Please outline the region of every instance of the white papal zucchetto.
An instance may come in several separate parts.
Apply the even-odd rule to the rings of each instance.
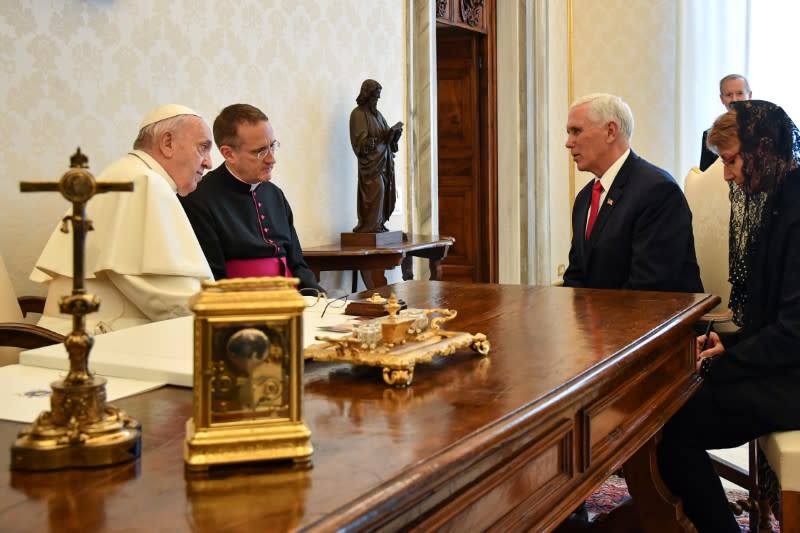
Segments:
[[[139,127],[140,130],[145,127],[163,120],[181,115],[193,115],[201,117],[197,112],[190,108],[179,104],[169,104],[158,107],[146,114]]]

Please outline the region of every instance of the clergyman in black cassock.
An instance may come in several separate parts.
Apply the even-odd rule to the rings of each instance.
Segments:
[[[224,109],[214,122],[214,138],[226,162],[204,176],[194,193],[180,199],[216,280],[234,277],[277,275],[293,276],[300,279],[300,288],[313,288],[324,292],[303,258],[302,249],[295,229],[292,210],[283,192],[271,180],[273,168],[276,162],[275,153],[280,145],[275,138],[274,131],[266,116],[255,107],[245,104],[235,104]]]

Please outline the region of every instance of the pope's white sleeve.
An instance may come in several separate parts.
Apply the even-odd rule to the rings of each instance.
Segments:
[[[201,280],[186,276],[152,275],[122,275],[111,271],[107,271],[109,279],[123,294],[128,299],[146,315],[151,321],[159,321],[189,315],[191,312],[188,304],[189,298],[201,289]]]

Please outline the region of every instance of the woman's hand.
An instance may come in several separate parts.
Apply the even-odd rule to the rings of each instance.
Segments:
[[[712,357],[717,356],[724,352],[724,346],[716,332],[711,331],[708,336],[704,335],[698,336],[696,339],[696,370],[699,372],[702,360],[708,357]]]

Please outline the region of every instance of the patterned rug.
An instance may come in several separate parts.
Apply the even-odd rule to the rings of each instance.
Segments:
[[[627,487],[623,478],[616,476],[612,476],[586,500],[586,506],[589,513],[589,518],[593,519],[596,515],[609,512],[629,498]],[[750,533],[748,513],[744,512],[741,516],[737,517],[742,533]],[[742,490],[729,490],[727,493],[729,501],[734,501],[746,498],[746,492]],[[772,521],[772,528],[775,533],[780,533],[780,528],[773,516]]]

